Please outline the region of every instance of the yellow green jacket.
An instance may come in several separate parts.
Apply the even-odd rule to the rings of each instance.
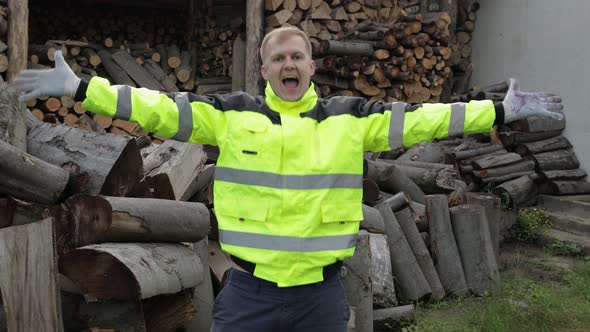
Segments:
[[[362,218],[363,151],[385,151],[449,136],[488,131],[492,128],[496,115],[492,101],[473,101],[469,103],[408,105],[400,102],[389,103],[368,101],[358,97],[318,98],[312,85],[300,101],[292,102],[282,101],[267,85],[264,96],[254,97],[244,93],[224,95],[200,96],[189,93],[167,93],[124,86],[112,86],[104,79],[95,77],[88,83],[83,107],[93,112],[138,123],[147,131],[177,140],[219,146],[220,153],[217,163],[214,186],[214,207],[219,226],[220,242],[224,251],[241,259],[255,264],[254,275],[282,286],[294,286],[322,281],[322,267],[354,255],[355,239]]]

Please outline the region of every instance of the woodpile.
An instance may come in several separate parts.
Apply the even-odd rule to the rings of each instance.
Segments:
[[[213,298],[206,251],[210,220],[209,207],[198,201],[212,180],[211,165],[205,165],[207,158],[202,146],[170,141],[160,145],[148,145],[141,151],[136,138],[42,122],[23,109],[14,92],[3,86],[1,98],[13,103],[4,103],[0,113],[2,119],[0,147],[3,170],[0,175],[0,270],[10,272],[1,274],[0,287],[9,330],[44,331],[51,324],[55,330],[90,330],[104,328],[139,331],[174,331],[188,324],[199,325],[193,317],[197,310],[210,310]],[[25,320],[28,325],[23,327],[22,314],[35,319]],[[211,321],[210,315],[198,319]]]
[[[298,26],[311,38],[317,73],[312,79],[322,97],[338,95],[363,96],[372,100],[403,101],[414,103],[448,101],[452,85],[453,69],[465,73],[471,66],[469,40],[474,27],[476,5],[452,2],[435,1],[428,4],[422,1],[375,1],[363,0],[351,1],[305,0],[265,0],[266,30],[284,26]]]
[[[7,81],[6,72],[8,68],[9,62],[7,54],[8,50],[8,34],[9,24],[8,13],[9,13],[7,1],[0,1],[0,81]]]

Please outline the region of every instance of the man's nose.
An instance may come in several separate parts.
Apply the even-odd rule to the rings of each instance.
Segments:
[[[286,57],[285,63],[284,66],[290,68],[294,67],[294,62],[292,58],[290,57]]]

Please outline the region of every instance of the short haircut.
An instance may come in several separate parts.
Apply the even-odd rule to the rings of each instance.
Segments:
[[[276,37],[281,37],[291,35],[295,35],[301,37],[305,41],[308,54],[311,58],[312,54],[312,50],[311,43],[307,35],[303,31],[296,27],[282,27],[273,30],[266,34],[261,44],[260,51],[260,56],[264,65],[265,59],[265,50],[268,43],[271,38]]]

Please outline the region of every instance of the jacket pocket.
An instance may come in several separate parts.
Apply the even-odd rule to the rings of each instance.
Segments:
[[[238,221],[244,222],[245,221],[252,221],[263,222],[267,221],[269,204],[267,200],[242,198],[237,199],[231,198],[227,198],[216,202],[217,205],[215,211],[217,214],[234,218]]]
[[[323,203],[321,207],[322,223],[329,223],[351,221],[360,221],[363,219],[362,208],[362,203],[359,201],[345,201],[341,202],[333,202]]]

